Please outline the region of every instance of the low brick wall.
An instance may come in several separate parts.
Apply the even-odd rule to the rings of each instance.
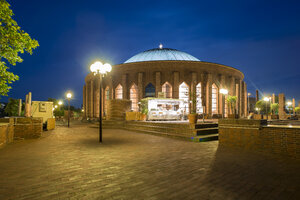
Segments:
[[[0,123],[8,123],[12,126],[14,127],[14,137],[17,138],[25,138],[23,139],[30,138],[36,138],[41,136],[43,129],[43,118],[34,118],[16,117],[12,117],[10,118],[0,118]]]
[[[54,118],[49,118],[47,121],[47,130],[51,130],[55,129],[56,121],[56,119]]]
[[[266,126],[266,120],[231,120],[223,119],[219,121],[219,143],[221,146],[225,146],[239,149],[261,153],[268,154],[293,157],[293,158],[300,159],[300,127],[276,126]]]
[[[7,123],[0,123],[0,148],[5,145],[9,143],[13,142],[14,132],[14,128],[13,124]]]

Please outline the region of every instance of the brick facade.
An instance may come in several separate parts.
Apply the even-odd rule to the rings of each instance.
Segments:
[[[219,144],[222,146],[230,147],[259,153],[276,155],[294,157],[292,158],[300,159],[300,128],[295,127],[281,126],[266,126],[266,120],[234,120],[224,119],[219,121]]]
[[[212,99],[212,84],[216,84],[218,90],[224,87],[229,90],[229,95],[234,95],[238,96],[237,109],[240,116],[245,116],[247,112],[247,91],[246,84],[243,80],[244,76],[243,73],[236,69],[228,66],[212,63],[197,61],[149,61],[145,62],[127,63],[113,66],[111,71],[107,76],[103,78],[102,88],[109,87],[110,94],[109,99],[115,99],[115,90],[119,83],[122,87],[123,93],[123,99],[129,100],[130,87],[134,84],[138,86],[138,101],[145,97],[145,88],[150,82],[155,88],[155,96],[158,97],[158,92],[162,92],[162,85],[167,82],[172,86],[172,98],[179,98],[179,85],[184,82],[189,86],[189,93],[195,89],[195,85],[201,83],[202,102],[205,107],[205,113],[212,117],[212,107],[211,103]],[[94,83],[100,78],[91,73],[86,76],[83,92],[84,106],[84,115],[89,118],[98,118],[99,114],[92,108],[98,108],[99,100],[95,97],[98,89]],[[218,115],[222,113],[222,108],[224,105],[221,95],[219,95],[217,111]],[[105,98],[103,94],[101,98]]]

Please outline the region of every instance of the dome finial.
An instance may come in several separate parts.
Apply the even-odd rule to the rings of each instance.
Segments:
[[[162,49],[163,47],[163,46],[160,42],[159,48]]]

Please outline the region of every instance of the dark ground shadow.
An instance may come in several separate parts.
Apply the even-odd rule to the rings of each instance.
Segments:
[[[217,148],[215,159],[212,163],[211,167],[204,180],[209,195],[211,193],[210,199],[300,199],[300,162],[287,158],[278,158],[265,155],[261,155],[257,153],[252,153],[235,149],[226,148],[219,145],[218,150]]]

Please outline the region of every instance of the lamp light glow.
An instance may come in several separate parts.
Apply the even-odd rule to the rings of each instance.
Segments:
[[[58,105],[62,105],[64,103],[60,100],[58,103]]]
[[[271,99],[268,97],[264,97],[264,99],[263,100],[267,102],[268,101]]]
[[[228,90],[223,88],[221,90],[220,88],[220,93],[225,95],[228,94]]]
[[[71,99],[72,95],[69,91],[66,96],[68,99]]]
[[[286,105],[291,106],[292,104],[292,102],[290,101],[286,103],[288,104]]]

